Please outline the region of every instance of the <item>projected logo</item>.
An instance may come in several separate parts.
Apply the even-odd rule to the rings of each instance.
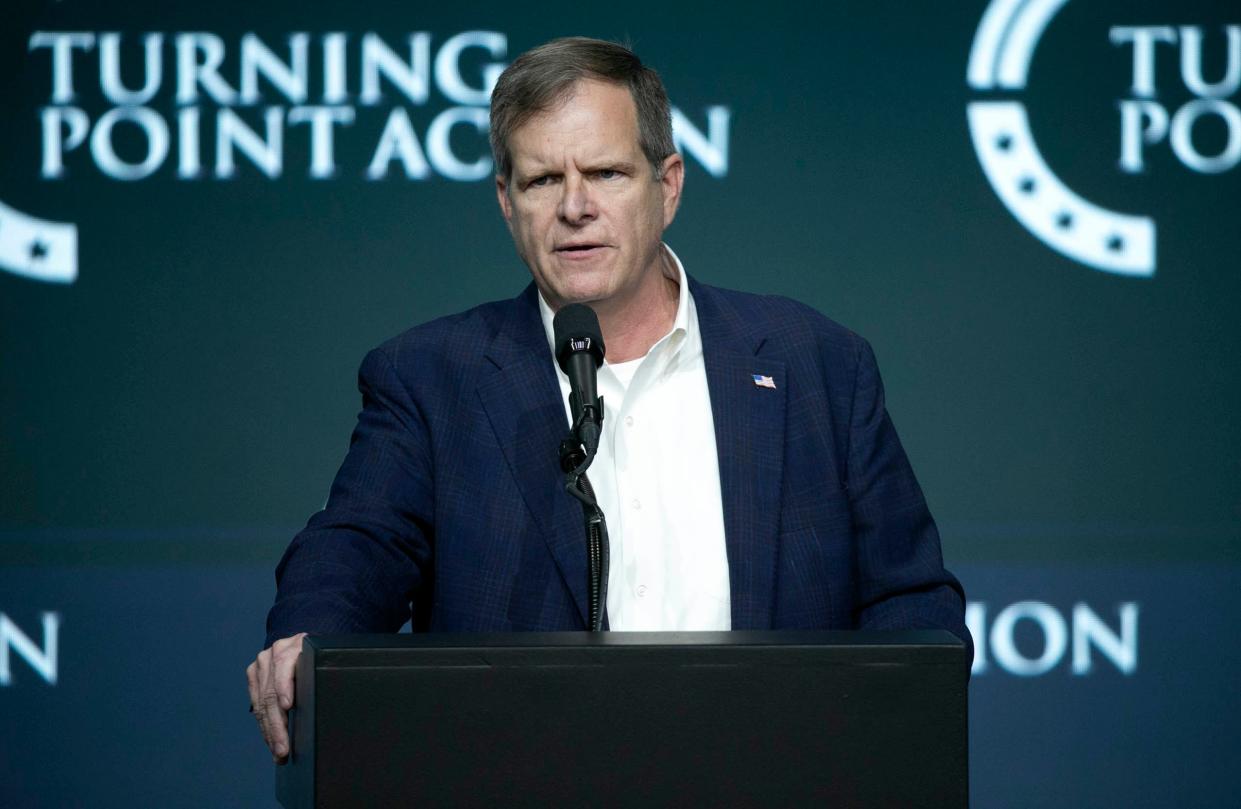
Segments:
[[[35,70],[47,74],[47,103],[36,111],[40,137],[39,179],[61,183],[92,174],[127,183],[162,177],[188,183],[229,181],[244,175],[275,181],[294,173],[316,182],[352,176],[364,180],[485,182],[494,172],[488,141],[490,94],[508,58],[508,36],[500,31],[469,30],[440,39],[425,31],[408,32],[395,41],[372,31],[291,32],[278,39],[248,32],[233,40],[212,32],[145,33],[137,35],[114,31],[35,31],[27,45]],[[77,277],[77,230],[74,225],[40,220],[0,204],[0,267],[29,278],[69,284]],[[679,150],[714,178],[728,175],[730,107],[712,104],[701,109],[702,129],[677,107],[672,110],[673,136]]]
[[[1143,277],[1153,276],[1156,266],[1156,226],[1149,217],[1117,212],[1092,203],[1066,186],[1055,174],[1039,152],[1031,133],[1024,104],[1016,100],[982,100],[969,103],[967,113],[973,144],[988,181],[1001,201],[1022,225],[1049,246],[1071,259],[1097,269],[1128,276]],[[1046,26],[1068,0],[992,0],[982,16],[971,50],[967,76],[970,87],[983,91],[1024,91],[1033,52]]]
[[[11,653],[20,658],[47,684],[56,685],[58,676],[60,614],[53,612],[42,612],[41,619],[43,638],[41,646],[4,613],[0,611],[0,687],[12,686],[14,680],[11,663]]]
[[[0,267],[18,275],[47,282],[71,283],[77,278],[77,227],[73,224],[48,221],[27,215],[0,202]]]
[[[1116,607],[1116,628],[1112,627],[1094,608],[1082,601],[1074,604],[1068,616],[1054,605],[1041,601],[1020,601],[996,610],[986,602],[968,602],[964,619],[976,646],[971,671],[975,675],[984,674],[993,667],[1017,677],[1037,677],[1065,667],[1074,676],[1090,675],[1099,669],[1099,660],[1106,660],[1112,668],[1124,675],[1135,674],[1138,664],[1138,629],[1139,607],[1138,602],[1123,602]]]

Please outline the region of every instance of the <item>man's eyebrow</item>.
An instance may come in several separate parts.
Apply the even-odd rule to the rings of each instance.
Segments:
[[[543,176],[560,176],[563,172],[560,167],[544,163],[534,158],[527,165],[520,167],[514,166],[513,176],[518,185]],[[613,170],[632,175],[636,170],[636,163],[623,159],[613,160],[605,157],[594,161],[587,161],[580,170],[584,173],[593,173],[606,170]]]
[[[527,158],[519,169],[525,173],[536,173],[544,171],[550,166],[542,160],[535,158]],[[516,163],[513,164],[517,167]]]
[[[614,170],[629,173],[635,172],[635,164],[625,160],[602,160],[588,165],[587,171]]]

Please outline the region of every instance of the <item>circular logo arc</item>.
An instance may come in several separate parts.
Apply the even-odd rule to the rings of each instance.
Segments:
[[[1051,170],[1035,145],[1023,102],[1015,100],[979,100],[966,105],[972,143],[989,184],[1009,211],[1024,227],[1050,247],[1073,260],[1099,270],[1132,277],[1151,277],[1156,271],[1156,229],[1152,218],[1121,213],[1093,204],[1067,187]],[[1049,22],[1069,0],[992,0],[982,17],[972,45],[967,72],[968,85],[979,91],[1020,91],[1026,88],[1029,65],[1038,41]]]

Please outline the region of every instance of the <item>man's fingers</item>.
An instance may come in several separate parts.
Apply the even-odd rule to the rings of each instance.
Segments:
[[[246,667],[246,675],[251,712],[254,712],[258,701],[258,695],[257,664],[253,662]]]
[[[286,711],[293,706],[295,690],[294,688],[296,665],[300,655],[304,633],[295,636],[278,642],[281,648],[274,653],[274,684],[281,708]]]
[[[305,633],[276,641],[271,647],[260,653],[253,664],[247,670],[247,679],[251,686],[252,705],[264,740],[272,753],[274,762],[281,765],[288,760],[290,749],[287,713],[293,702],[295,669]]]
[[[246,674],[252,710],[264,739],[272,754],[274,763],[283,764],[288,760],[290,749],[287,714],[293,702],[295,669],[306,632],[294,636],[278,640],[270,647],[259,653],[254,662],[247,666]]]
[[[271,648],[261,651],[255,661],[247,667],[247,680],[250,692],[251,707],[265,742],[273,754],[273,760],[279,760],[280,748],[287,754],[288,741],[284,723],[284,715],[279,706],[274,681],[273,652]]]
[[[260,723],[266,741],[273,755],[274,760],[278,763],[287,758],[289,750],[289,743],[287,729],[287,713],[279,705],[278,698],[273,689],[265,693],[260,708]]]

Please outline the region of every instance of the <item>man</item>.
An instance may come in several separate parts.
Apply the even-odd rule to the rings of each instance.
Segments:
[[[567,379],[555,366],[551,345],[552,312],[569,303],[587,303],[598,313],[608,357],[598,377],[606,408],[601,448],[590,473],[611,530],[612,560],[607,612],[610,629],[945,628],[967,642],[961,587],[943,567],[936,529],[884,407],[875,361],[866,342],[800,303],[704,287],[686,276],[679,260],[661,240],[680,203],[685,166],[673,147],[668,101],[658,76],[621,45],[573,37],[552,42],[521,56],[501,75],[492,97],[492,139],[499,206],[534,282],[522,295],[414,328],[368,354],[358,375],[364,409],[326,506],[293,541],[277,569],[279,593],[268,620],[267,647],[247,670],[252,705],[276,761],[288,757],[287,712],[293,701],[293,670],[305,632],[395,631],[412,618],[415,629],[477,631],[584,629],[586,618],[586,552],[579,505],[563,492],[556,447],[567,428]]]

